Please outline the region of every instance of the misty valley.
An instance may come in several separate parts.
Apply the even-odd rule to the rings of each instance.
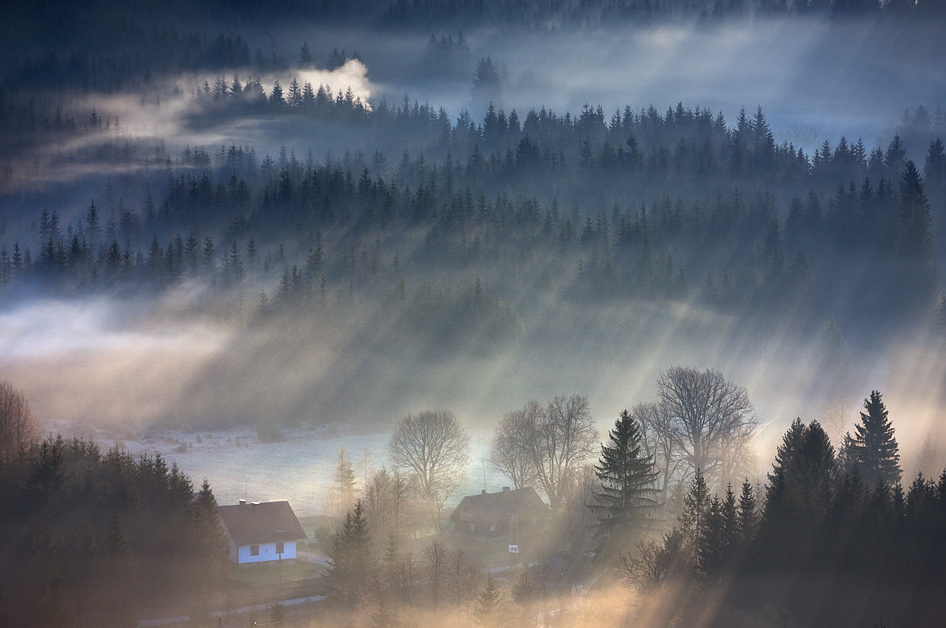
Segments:
[[[35,1],[0,8],[0,626],[942,626],[946,520],[946,147],[945,13],[936,1],[862,0],[442,0],[83,2]]]

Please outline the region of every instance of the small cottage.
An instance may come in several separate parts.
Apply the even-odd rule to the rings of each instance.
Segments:
[[[524,530],[541,522],[548,514],[549,510],[532,486],[514,490],[504,486],[501,492],[488,493],[484,490],[478,495],[466,496],[450,515],[450,519],[457,531],[481,535],[497,535]]]
[[[229,542],[229,557],[231,561],[239,564],[256,563],[285,560],[294,560],[296,556],[296,542],[308,538],[287,501],[259,502],[248,503],[241,499],[238,505],[220,506],[218,510]]]

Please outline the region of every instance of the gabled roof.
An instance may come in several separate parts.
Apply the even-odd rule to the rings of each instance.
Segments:
[[[455,522],[461,512],[466,511],[472,513],[478,520],[488,522],[498,522],[507,521],[516,516],[527,517],[547,512],[547,508],[533,487],[526,487],[520,489],[491,493],[484,492],[478,495],[465,496],[450,516]]]
[[[237,546],[252,544],[292,541],[308,538],[287,501],[269,502],[222,506],[218,507],[218,512],[227,531]]]

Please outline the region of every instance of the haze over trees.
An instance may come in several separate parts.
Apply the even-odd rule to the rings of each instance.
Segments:
[[[28,390],[47,418],[118,431],[242,427],[274,447],[291,428],[390,435],[387,464],[356,474],[344,449],[337,457],[318,541],[331,559],[331,625],[548,624],[760,625],[943,625],[944,483],[938,418],[946,369],[946,149],[944,5],[936,0],[503,0],[199,1],[70,3],[14,0],[5,4],[0,30],[0,375]],[[84,439],[36,439],[39,429],[22,394],[0,381],[0,625],[132,625],[139,610],[173,599],[204,607],[223,574],[209,480],[200,489],[160,456],[104,452]],[[440,517],[461,493],[473,429],[494,426],[489,465],[515,488],[534,487],[552,508],[515,557],[512,530],[487,539],[451,535]],[[871,391],[856,426],[788,418],[821,415],[826,404],[862,396],[864,380],[883,388],[913,422],[896,437],[881,393]],[[639,609],[605,596],[615,564],[642,592]],[[620,415],[602,444],[592,406]],[[931,435],[923,449],[909,447],[917,433]],[[639,390],[657,380],[653,398]]]
[[[36,421],[28,400],[23,392],[17,389],[9,382],[0,380],[0,461],[16,454],[30,443],[36,434]]]
[[[542,526],[540,556],[550,552],[554,558],[521,568],[513,579],[496,579],[462,549],[453,551],[443,544],[458,535],[464,544],[478,543],[464,528],[427,544],[418,563],[396,534],[368,553],[368,572],[378,570],[415,583],[414,594],[370,578],[354,579],[361,604],[389,623],[425,612],[454,612],[461,616],[493,617],[499,604],[527,625],[534,608],[555,609],[566,623],[588,621],[583,611],[538,595],[564,596],[561,570],[600,576],[612,568],[642,594],[635,616],[653,625],[694,621],[704,614],[709,600],[723,601],[715,617],[748,626],[776,608],[788,619],[816,626],[857,625],[890,612],[926,624],[942,618],[942,609],[928,597],[942,585],[942,545],[931,540],[946,529],[942,506],[946,472],[936,481],[920,475],[905,489],[898,480],[868,484],[856,468],[844,469],[827,434],[818,422],[796,419],[784,433],[764,485],[748,480],[714,490],[698,467],[683,485],[681,504],[668,531],[658,502],[655,461],[644,453],[640,428],[630,411],[621,412],[594,462],[588,457],[572,471],[564,497]],[[540,417],[547,409],[534,402],[502,417],[495,435],[506,434],[515,417]],[[877,390],[865,401],[865,418],[872,410],[884,419],[886,437],[893,438],[892,427]],[[355,521],[369,530],[373,522],[358,505],[337,537],[346,539]],[[850,594],[859,589],[875,591],[869,600]],[[594,537],[596,552],[588,553],[590,538]],[[526,545],[536,546],[534,533]],[[356,559],[363,550],[350,550]]]
[[[223,582],[224,545],[212,490],[206,480],[198,491],[174,463],[170,467],[161,455],[135,457],[116,447],[103,453],[94,442],[79,439],[67,440],[59,436],[26,443],[15,455],[0,458],[0,591],[0,626],[129,625],[168,602],[186,600],[191,609],[199,609]]]
[[[642,543],[636,552],[625,554],[620,563],[625,578],[646,592],[664,591],[664,596],[654,594],[648,616],[687,621],[700,615],[701,595],[722,595],[727,613],[758,614],[768,604],[787,599],[792,619],[813,626],[852,625],[891,613],[921,623],[935,623],[943,617],[942,606],[919,601],[942,583],[942,572],[933,566],[942,560],[942,544],[925,545],[935,530],[943,531],[946,520],[941,516],[946,472],[936,481],[919,475],[905,490],[898,481],[867,483],[856,468],[842,470],[829,438],[816,420],[806,424],[797,418],[782,437],[761,503],[752,484],[744,483],[738,498],[730,486],[722,494],[710,492],[700,472],[692,480],[675,527],[659,542]],[[873,391],[866,402],[876,410],[882,405],[880,392]],[[689,602],[680,587],[705,587]],[[871,590],[870,599],[848,597],[854,590]],[[882,412],[889,439],[893,429]]]
[[[357,483],[351,460],[345,449],[341,448],[338,452],[338,458],[332,480],[332,490],[329,499],[329,511],[335,517],[341,519],[345,514],[349,513],[355,504],[357,497]]]
[[[762,108],[729,122],[720,114],[678,103],[662,113],[655,106],[619,109],[610,116],[595,106],[561,114],[542,107],[524,113],[491,107],[479,122],[465,111],[454,120],[429,104],[379,102],[363,113],[343,96],[312,118],[397,144],[398,152],[350,152],[317,158],[287,150],[265,157],[250,145],[190,146],[155,165],[144,146],[127,146],[150,174],[85,200],[79,212],[60,203],[28,210],[0,235],[0,289],[14,295],[28,286],[54,298],[123,294],[144,300],[198,292],[199,311],[240,324],[252,339],[295,329],[304,337],[286,349],[300,352],[332,334],[304,335],[309,324],[372,351],[376,359],[357,368],[369,378],[387,377],[405,347],[419,354],[422,367],[451,356],[490,356],[511,348],[526,354],[566,328],[568,321],[548,317],[543,305],[554,298],[563,317],[584,307],[672,308],[683,301],[741,326],[747,338],[822,337],[818,348],[833,385],[859,350],[844,339],[933,324],[941,294],[930,195],[943,184],[919,176],[919,165],[909,166],[900,137],[873,151],[843,138],[809,156],[789,143],[775,144]],[[250,342],[234,347],[206,386],[220,389],[213,407],[195,414],[211,425],[264,415],[262,396],[230,394],[254,362],[239,350],[256,346]],[[300,389],[301,404],[329,408],[383,400],[338,386]],[[615,329],[590,327],[592,338],[609,345]],[[279,109],[258,114],[296,121],[297,111]],[[668,473],[680,461],[665,456],[657,461]],[[122,151],[122,140],[105,136],[104,143]],[[938,172],[935,149],[924,171]],[[207,396],[191,393],[188,403],[206,403]],[[838,296],[857,293],[857,303]]]

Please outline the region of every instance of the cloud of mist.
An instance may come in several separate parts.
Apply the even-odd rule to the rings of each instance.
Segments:
[[[337,446],[352,447],[345,434],[381,435],[371,455],[378,467],[386,457],[384,434],[405,414],[431,408],[450,408],[470,430],[476,431],[484,448],[501,416],[533,399],[544,402],[558,394],[587,394],[600,434],[605,434],[621,410],[655,400],[657,372],[675,365],[718,369],[733,383],[746,387],[762,426],[755,443],[759,464],[757,480],[763,481],[785,429],[794,417],[823,420],[838,447],[842,433],[852,430],[869,390],[882,391],[900,446],[906,482],[914,474],[925,439],[930,438],[937,451],[944,452],[941,347],[921,342],[904,342],[887,349],[854,353],[835,370],[825,370],[823,348],[818,340],[802,341],[796,336],[761,338],[734,326],[730,320],[683,304],[667,309],[643,304],[589,309],[563,301],[534,303],[531,310],[520,304],[526,328],[521,339],[485,356],[462,350],[432,360],[420,338],[402,338],[392,346],[388,328],[375,328],[372,307],[346,311],[343,317],[323,316],[249,328],[198,312],[185,298],[167,298],[151,306],[122,304],[104,297],[88,301],[41,300],[4,310],[0,317],[0,376],[26,392],[43,431],[64,428],[70,433],[103,427],[125,439],[152,428],[184,431],[245,427],[252,436],[261,425],[331,427],[335,444],[316,439],[314,456],[328,465]],[[229,497],[240,493],[234,472],[212,480]],[[478,488],[482,472],[479,458],[469,466],[469,487]],[[824,414],[840,410],[839,426],[829,426]],[[188,470],[188,456],[170,454]],[[311,500],[311,486],[294,499]],[[250,479],[257,491],[267,488]],[[207,465],[193,467],[207,475]]]
[[[215,356],[233,331],[209,319],[161,317],[161,303],[149,303],[157,310],[145,315],[135,305],[129,306],[105,297],[83,300],[36,299],[0,312],[0,374],[25,392],[42,426],[50,421],[65,420],[79,424],[136,427],[173,419],[183,410],[177,403],[181,393],[204,364]]]
[[[676,365],[720,369],[729,380],[747,388],[765,428],[759,439],[760,460],[769,461],[784,428],[796,416],[817,418],[843,400],[854,420],[862,399],[875,387],[885,393],[904,450],[915,449],[937,424],[942,366],[938,351],[914,339],[894,351],[849,355],[826,371],[823,339],[753,335],[733,327],[731,320],[683,302],[664,310],[643,304],[587,310],[555,298],[539,302],[527,285],[513,305],[524,321],[523,335],[513,344],[480,356],[460,351],[430,360],[429,349],[408,338],[394,350],[378,351],[383,337],[396,332],[393,321],[376,317],[370,307],[347,313],[344,321],[329,318],[243,333],[228,324],[168,303],[138,319],[114,301],[42,301],[15,307],[0,314],[0,373],[25,389],[42,418],[123,423],[339,422],[385,427],[406,413],[429,407],[450,408],[474,424],[487,427],[528,400],[575,393],[587,394],[603,429],[626,407],[653,399],[657,371]],[[871,145],[890,135],[904,107],[945,97],[943,73],[930,67],[926,80],[906,83],[896,93],[888,90],[897,62],[879,67],[877,82],[863,81],[878,53],[870,53],[871,31],[857,26],[836,30],[826,23],[797,20],[708,28],[682,23],[649,28],[600,29],[594,32],[515,33],[491,31],[466,33],[473,60],[489,55],[504,69],[506,110],[549,107],[561,114],[600,104],[607,118],[620,106],[663,108],[677,101],[723,111],[731,125],[738,110],[763,105],[776,138],[809,148],[843,133]],[[167,145],[169,153],[183,146],[251,145],[260,156],[284,146],[321,155],[353,138],[344,126],[267,117],[193,119],[200,107],[192,94],[207,81],[255,78],[243,70],[176,77],[158,85],[145,97],[129,94],[76,96],[77,106],[121,121],[104,139]],[[420,73],[426,36],[402,38],[346,33],[365,61],[351,60],[335,71],[293,70],[258,77],[268,92],[277,79],[285,91],[292,77],[352,94],[370,104],[404,96],[445,106],[452,115],[473,106],[470,75],[427,81]],[[132,171],[139,166],[75,162],[68,155],[93,148],[104,137],[84,134],[58,147],[46,147],[48,181]]]
[[[105,176],[128,175],[148,169],[162,171],[167,155],[175,160],[185,147],[205,146],[211,149],[223,145],[253,146],[260,155],[277,154],[281,147],[288,145],[305,154],[307,146],[298,140],[287,125],[299,121],[257,113],[244,117],[218,112],[201,117],[199,123],[193,123],[194,117],[204,114],[206,105],[195,94],[205,86],[214,86],[219,79],[231,84],[235,76],[243,85],[257,79],[268,97],[278,80],[285,95],[293,78],[297,78],[300,90],[308,81],[316,92],[321,85],[332,91],[333,98],[349,91],[369,109],[377,88],[369,77],[368,67],[359,59],[349,59],[335,70],[297,69],[259,74],[240,69],[223,70],[213,73],[193,73],[155,81],[145,92],[43,94],[43,99],[63,103],[64,109],[74,117],[81,132],[57,136],[51,144],[33,146],[22,154],[8,156],[7,164],[18,174],[15,181],[34,191],[50,184],[67,184]],[[97,131],[87,128],[93,110],[102,122]],[[342,147],[342,134],[327,146],[336,150]],[[126,146],[129,158],[120,155]],[[305,133],[310,143],[315,134]]]
[[[877,45],[885,35],[860,22],[834,24],[826,20],[795,17],[784,20],[760,20],[710,25],[688,22],[639,27],[601,28],[592,31],[525,32],[491,31],[465,33],[474,59],[490,56],[504,70],[506,81],[503,90],[504,109],[517,109],[521,119],[530,108],[549,108],[560,114],[579,111],[585,104],[602,107],[607,117],[628,104],[636,111],[653,104],[662,112],[678,102],[723,113],[732,125],[741,107],[751,114],[761,104],[778,143],[787,141],[807,150],[817,149],[825,138],[834,142],[843,134],[852,142],[861,136],[868,147],[890,140],[905,108],[925,104],[930,108],[946,101],[946,79],[931,54]],[[380,79],[383,95],[391,101],[408,90],[412,98],[445,106],[453,116],[465,108],[480,116],[485,105],[476,103],[470,93],[471,74],[464,83],[411,81],[406,91],[393,76]],[[903,80],[906,70],[923,80]]]

